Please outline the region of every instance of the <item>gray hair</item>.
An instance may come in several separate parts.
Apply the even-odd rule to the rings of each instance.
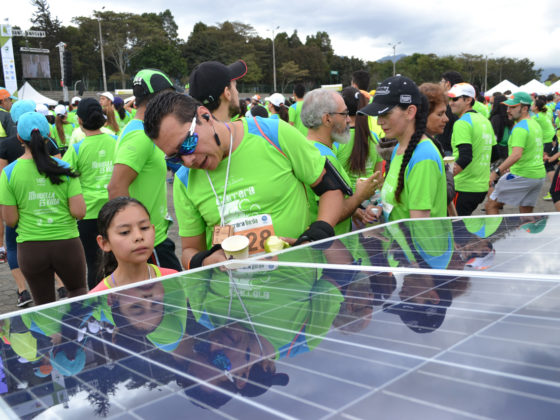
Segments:
[[[324,89],[316,89],[305,94],[300,117],[303,124],[308,128],[316,128],[322,125],[322,118],[324,114],[335,112],[337,111],[337,104],[335,98],[336,93],[332,91]]]

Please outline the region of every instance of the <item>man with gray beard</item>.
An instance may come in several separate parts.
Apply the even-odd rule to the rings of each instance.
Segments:
[[[316,89],[305,94],[300,118],[302,122],[308,129],[307,137],[336,170],[349,188],[346,192],[343,208],[343,212],[338,223],[334,228],[337,235],[349,232],[351,228],[351,217],[362,203],[373,195],[381,182],[381,175],[377,172],[368,178],[361,178],[357,180],[355,193],[353,195],[349,177],[337,157],[338,143],[346,144],[350,139],[350,121],[348,109],[341,95],[336,92],[323,89]],[[318,198],[312,191],[308,189],[308,196],[312,220],[316,215]]]

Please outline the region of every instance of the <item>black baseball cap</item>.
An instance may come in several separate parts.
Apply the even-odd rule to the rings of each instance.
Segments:
[[[440,299],[438,304],[419,304],[408,301],[402,302],[395,304],[386,303],[383,307],[383,312],[391,313],[399,316],[401,320],[408,328],[416,333],[431,333],[440,327],[445,319],[447,308],[452,304],[452,295],[450,290],[444,286],[440,287],[435,287]]]
[[[92,98],[85,98],[80,101],[76,112],[77,116],[84,120],[93,112],[96,111],[103,112],[100,103],[96,99]]]
[[[193,71],[190,76],[189,85],[189,94],[203,104],[206,105],[217,102],[224,90],[233,80],[237,80],[243,77],[247,72],[247,65],[243,60],[240,60],[228,66],[215,61],[209,61],[199,64]]]
[[[370,104],[358,111],[358,114],[373,116],[383,115],[399,104],[408,105],[417,105],[421,104],[421,98],[419,90],[415,83],[410,78],[398,75],[385,79],[377,89],[373,100]]]

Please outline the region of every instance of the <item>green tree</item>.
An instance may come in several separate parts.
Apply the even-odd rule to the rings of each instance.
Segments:
[[[283,93],[286,89],[287,85],[297,80],[301,80],[309,75],[309,71],[305,69],[300,69],[298,65],[293,61],[289,61],[282,64],[277,70],[281,84],[280,92]]]

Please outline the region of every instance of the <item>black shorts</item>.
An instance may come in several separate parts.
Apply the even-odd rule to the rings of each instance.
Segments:
[[[472,214],[479,204],[483,202],[488,192],[464,192],[456,191],[455,197],[453,201],[455,205],[457,212],[458,216],[468,216]]]
[[[560,164],[556,169],[553,178],[549,192],[550,192],[552,199],[554,203],[560,201]]]
[[[544,143],[543,151],[549,156],[553,155],[557,152],[558,148],[554,146],[552,142],[548,143]],[[545,169],[547,173],[550,172],[554,171],[555,169],[556,162],[551,162],[545,161],[544,163]]]

